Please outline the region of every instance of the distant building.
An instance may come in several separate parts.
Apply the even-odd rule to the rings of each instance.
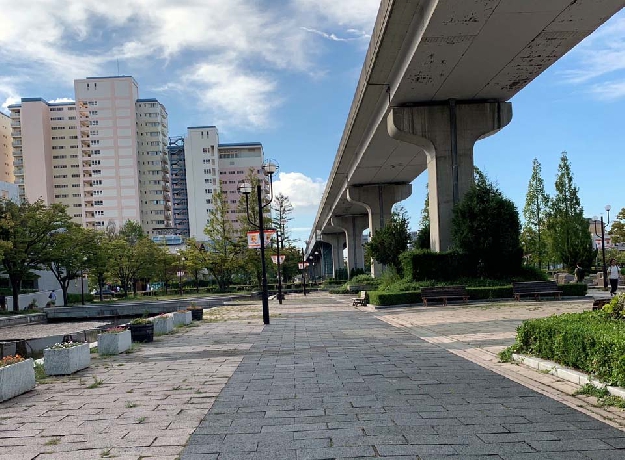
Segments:
[[[246,178],[250,170],[264,178],[261,173],[264,156],[262,144],[257,142],[250,143],[220,144],[218,130],[215,126],[188,127],[185,137],[170,138],[168,150],[171,165],[173,204],[173,226],[181,235],[194,238],[199,241],[207,240],[204,232],[210,213],[215,209],[214,194],[220,190],[226,194],[229,206],[229,220],[238,227],[238,205],[240,197],[237,185]]]
[[[14,183],[13,164],[11,125],[13,123],[10,117],[0,112],[0,182]]]
[[[17,203],[19,202],[19,190],[17,185],[12,183],[0,181],[0,198],[5,199],[11,200]]]
[[[155,99],[139,99],[138,83],[130,76],[91,77],[74,81],[75,102],[51,103],[39,98],[23,98],[21,103],[9,106],[11,113],[15,182],[18,186],[20,197],[32,202],[41,199],[47,204],[58,203],[64,204],[73,220],[87,228],[103,229],[112,222],[118,227],[129,220],[138,221],[147,235],[156,235],[166,232],[172,225],[169,167],[167,153],[168,128],[166,111],[163,105]]]

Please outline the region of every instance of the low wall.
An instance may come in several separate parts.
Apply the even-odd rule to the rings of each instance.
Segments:
[[[33,300],[35,300],[37,307],[35,308],[44,308],[49,300],[50,291],[41,291],[39,292],[19,295],[19,303],[18,310],[26,310]],[[54,291],[56,295],[55,306],[64,306],[62,291],[59,289]],[[13,296],[6,296],[6,307],[8,310],[12,310],[13,300]]]

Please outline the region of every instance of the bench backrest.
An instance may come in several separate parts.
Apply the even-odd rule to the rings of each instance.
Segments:
[[[428,297],[447,296],[451,297],[456,296],[468,296],[466,286],[457,285],[459,286],[449,286],[431,287],[427,287],[421,288],[421,297]]]
[[[363,299],[362,300],[366,299],[366,291],[362,290],[364,291],[360,291],[359,295],[359,299]]]
[[[533,281],[529,282],[513,282],[513,291],[514,293],[539,292],[549,292],[558,291],[558,284],[554,281]]]

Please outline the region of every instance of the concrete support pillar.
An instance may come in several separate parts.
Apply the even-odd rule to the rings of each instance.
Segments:
[[[389,114],[387,121],[389,135],[393,138],[419,147],[427,155],[428,169],[430,228],[431,249],[438,252],[447,250],[452,246],[451,233],[451,224],[454,205],[458,203],[474,182],[473,146],[477,141],[497,132],[508,124],[512,118],[512,105],[506,102],[464,102],[452,100],[442,104],[393,108]]]
[[[368,226],[368,215],[363,215],[332,217],[331,222],[333,226],[340,228],[344,230],[347,243],[348,263],[348,271],[359,268],[364,269],[364,254],[362,244],[362,233]]]
[[[348,201],[359,204],[366,208],[368,213],[368,227],[372,236],[389,222],[392,212],[393,205],[408,198],[412,192],[412,184],[379,184],[368,186],[349,186],[347,192]],[[383,266],[374,260],[371,266],[371,275],[374,277],[381,275]]]
[[[344,268],[343,251],[343,247],[346,241],[346,237],[345,233],[337,233],[333,234],[323,234],[323,240],[332,245],[332,273],[334,278],[338,277],[337,276],[337,270]]]

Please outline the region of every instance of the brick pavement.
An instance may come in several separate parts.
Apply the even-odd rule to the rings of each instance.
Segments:
[[[285,315],[266,328],[244,358],[191,438],[182,455],[182,460],[211,459],[325,459],[330,458],[493,459],[516,460],[545,459],[625,459],[625,434],[578,411],[415,336],[402,328],[394,327],[364,312],[347,308],[314,312],[302,307],[299,312]]]
[[[69,377],[49,378],[49,384],[38,384],[35,390],[0,404],[0,460],[87,460],[113,457],[126,460],[151,459],[172,460],[178,456],[190,435],[200,422],[262,328],[257,323],[238,326],[227,323],[217,323],[181,329],[177,334],[156,339],[156,343],[141,345],[135,353],[92,360],[91,367]]]

